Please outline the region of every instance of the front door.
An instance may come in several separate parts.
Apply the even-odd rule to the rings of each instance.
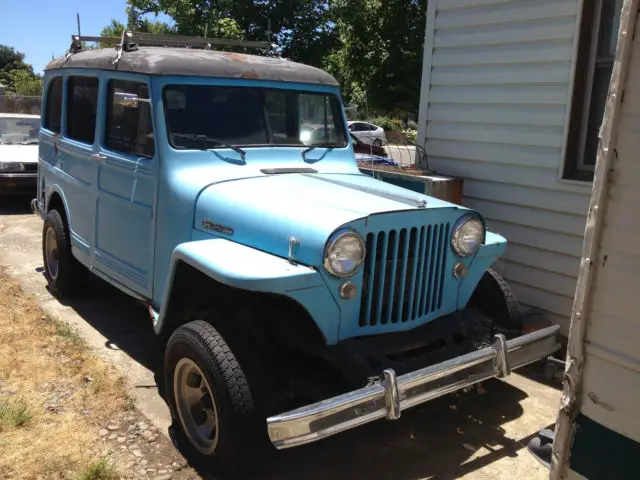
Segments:
[[[98,176],[95,231],[96,241],[94,267],[145,298],[151,298],[154,248],[155,204],[158,169],[158,156],[156,152],[148,84],[138,76],[125,75],[113,77],[105,74],[105,93],[101,99],[104,103],[105,116],[99,149]]]

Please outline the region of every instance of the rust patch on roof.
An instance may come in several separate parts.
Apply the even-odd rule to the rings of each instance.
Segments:
[[[227,58],[234,61],[243,62],[247,61],[247,56],[241,54],[233,53],[224,53],[223,55]]]
[[[248,70],[250,71],[246,71],[242,74],[242,78],[249,79],[256,79],[260,78],[260,75],[254,70]]]

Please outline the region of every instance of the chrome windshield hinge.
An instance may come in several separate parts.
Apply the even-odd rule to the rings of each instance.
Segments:
[[[289,245],[288,258],[289,262],[293,265],[296,265],[295,256],[295,251],[296,247],[300,244],[300,240],[292,236],[290,236],[289,239]]]

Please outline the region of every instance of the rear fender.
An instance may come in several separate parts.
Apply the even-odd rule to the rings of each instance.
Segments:
[[[154,325],[155,333],[160,334],[167,323],[167,314],[177,267],[182,261],[219,283],[239,290],[277,294],[291,298],[305,308],[322,333],[327,344],[336,344],[339,328],[340,312],[321,275],[314,269],[300,265],[295,265],[284,259],[225,239],[218,238],[184,243],[177,246],[172,255],[168,281],[166,283],[160,312]]]

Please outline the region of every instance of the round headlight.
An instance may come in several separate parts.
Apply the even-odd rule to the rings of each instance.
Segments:
[[[482,243],[484,235],[484,226],[482,221],[475,216],[466,216],[459,220],[453,231],[452,240],[452,247],[459,256],[466,257],[470,256],[476,253],[480,247]]]
[[[343,278],[353,276],[359,269],[363,263],[365,255],[365,244],[363,239],[358,233],[348,230],[344,230],[335,233],[329,240],[326,246],[325,251],[324,266],[329,273],[337,277]]]

